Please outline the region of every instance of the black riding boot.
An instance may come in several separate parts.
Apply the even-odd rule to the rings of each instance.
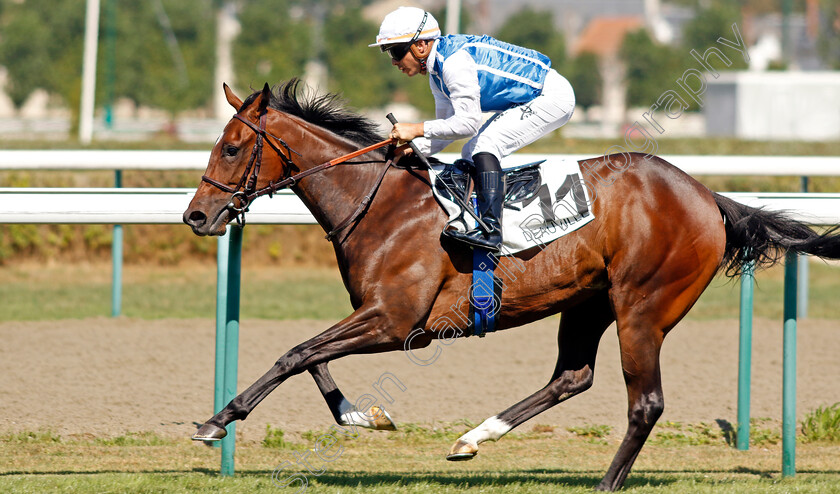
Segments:
[[[473,158],[476,169],[476,191],[479,215],[483,222],[488,226],[490,231],[486,232],[479,227],[465,233],[454,230],[445,230],[444,234],[454,239],[468,244],[472,246],[484,248],[493,251],[498,251],[502,245],[501,218],[504,195],[504,177],[498,159],[490,153],[477,153]]]

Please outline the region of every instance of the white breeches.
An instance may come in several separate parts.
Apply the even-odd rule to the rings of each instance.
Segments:
[[[546,77],[542,93],[531,101],[496,114],[484,123],[478,134],[467,142],[462,149],[462,158],[470,160],[473,155],[482,152],[489,153],[501,159],[557,129],[569,121],[574,111],[575,103],[574,91],[568,80],[554,70],[550,70]]]

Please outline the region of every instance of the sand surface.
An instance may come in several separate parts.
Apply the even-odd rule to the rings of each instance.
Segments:
[[[0,432],[49,429],[64,435],[87,434],[105,436],[144,431],[187,436],[212,415],[215,326],[213,320],[143,320],[98,318],[83,320],[0,323]],[[352,400],[366,392],[378,396],[397,422],[432,424],[466,418],[477,423],[501,411],[543,386],[552,373],[556,357],[557,318],[482,338],[469,338],[441,348],[434,364],[420,368],[403,353],[352,356],[330,363],[330,370],[346,396]],[[708,322],[682,322],[666,339],[661,356],[666,409],[662,420],[689,422],[737,421],[738,323],[734,319]],[[626,393],[619,364],[617,337],[613,326],[603,336],[592,389],[532,419],[521,428],[528,431],[535,424],[566,426],[609,424],[622,433],[626,424]],[[815,408],[840,401],[840,321],[803,320],[798,325],[798,417]],[[306,373],[290,378],[263,401],[237,429],[239,438],[262,439],[267,422],[290,433],[325,429],[333,420],[311,377]],[[239,390],[244,389],[266,371],[286,350],[329,327],[330,321],[287,321],[243,320],[240,327]],[[780,420],[782,405],[782,322],[756,319],[753,349],[752,416]],[[386,372],[397,378],[405,388],[403,392],[391,381],[383,386],[394,402],[387,403],[372,385]],[[431,357],[435,346],[416,352],[422,359]]]

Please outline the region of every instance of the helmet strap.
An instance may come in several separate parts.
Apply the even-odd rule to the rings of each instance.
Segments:
[[[425,73],[427,70],[427,61],[428,55],[425,57],[421,57],[418,52],[415,44],[424,28],[428,18],[429,14],[427,11],[425,11],[422,19],[415,34],[412,36],[410,48],[413,57],[418,61],[420,65],[421,71]]]

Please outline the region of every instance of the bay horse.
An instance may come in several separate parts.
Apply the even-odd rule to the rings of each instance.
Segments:
[[[327,362],[347,355],[405,350],[411,334],[411,349],[427,347],[434,339],[469,335],[466,321],[456,313],[470,291],[473,258],[468,248],[443,242],[440,234],[448,218],[431,194],[427,170],[391,165],[382,149],[366,151],[357,160],[332,167],[329,161],[380,141],[373,123],[346,109],[334,95],[303,95],[295,78],[272,91],[268,84],[242,101],[225,85],[226,98],[236,111],[212,151],[207,168],[183,219],[197,235],[220,235],[254,198],[288,186],[301,199],[330,237],[354,313],[281,356],[271,369],[200,427],[192,438],[209,442],[223,438],[226,424],[243,419],[279,384],[301,372],[310,371],[337,421],[348,422],[347,410],[369,420],[364,426],[389,429],[391,419],[373,411],[352,410],[329,374]],[[631,153],[622,157],[606,156],[580,161],[584,182],[590,184],[591,209],[595,220],[549,244],[499,258],[499,269],[518,274],[505,283],[497,316],[498,329],[511,329],[561,312],[556,367],[546,386],[463,435],[451,448],[448,460],[474,458],[482,441],[495,440],[527,420],[592,386],[598,342],[610,324],[616,322],[628,402],[628,429],[598,490],[614,490],[620,488],[664,407],[659,356],[664,337],[684,317],[719,270],[736,276],[744,263],[754,261],[759,267],[773,265],[787,249],[833,259],[840,257],[840,237],[832,230],[821,235],[781,214],[747,207],[713,192],[677,168],[655,156]],[[457,323],[454,327],[435,323],[444,320]]]

